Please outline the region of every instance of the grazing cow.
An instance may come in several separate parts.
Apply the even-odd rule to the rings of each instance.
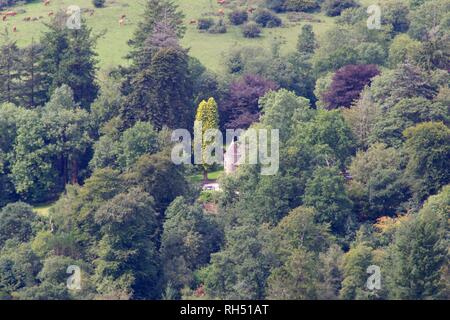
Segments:
[[[119,18],[121,19],[125,19],[126,18],[126,14],[124,14]]]
[[[190,24],[197,24],[197,20],[193,19],[191,21],[190,19]]]
[[[2,18],[3,21],[6,21],[7,20],[7,16],[5,14]]]
[[[17,32],[17,27],[15,26],[13,26],[13,32]]]
[[[50,4],[50,0],[44,0],[44,5],[47,6]]]
[[[22,20],[25,21],[29,22],[31,19],[31,17],[27,17]]]
[[[119,24],[121,27],[124,26],[125,22],[125,18],[121,18],[119,21]]]
[[[219,15],[224,15],[225,11],[224,13],[224,9],[219,9],[218,11]]]
[[[53,10],[52,12],[51,10],[48,14],[48,16],[53,16],[54,14]]]
[[[194,295],[197,297],[204,297],[206,295],[204,286],[203,284],[195,290]]]
[[[17,14],[17,12],[13,11],[9,11],[5,13],[5,16],[16,16]]]

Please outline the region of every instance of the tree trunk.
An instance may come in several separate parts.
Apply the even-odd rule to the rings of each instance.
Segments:
[[[67,163],[66,159],[62,154],[61,159],[61,176],[63,180],[63,186],[65,187],[67,183]]]
[[[209,181],[208,178],[208,171],[205,169],[203,169],[203,177],[204,183],[207,183]]]
[[[78,184],[78,162],[76,160],[72,160],[71,180],[71,184],[74,185]]]

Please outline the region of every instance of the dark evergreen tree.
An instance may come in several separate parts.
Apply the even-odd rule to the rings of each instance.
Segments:
[[[44,85],[44,75],[45,69],[41,62],[41,56],[44,48],[39,44],[37,44],[33,41],[31,45],[22,50],[21,69],[21,76],[22,78],[20,92],[20,105],[26,107],[34,107],[42,105],[45,103],[47,95],[47,91]]]
[[[305,24],[302,28],[301,32],[299,35],[297,45],[297,50],[298,52],[303,54],[310,55],[314,54],[314,52],[317,46],[317,44],[313,30],[312,26],[309,24]]]
[[[151,63],[147,68],[143,69],[136,74],[131,81],[133,90],[128,97],[128,100],[122,110],[122,117],[125,121],[125,126],[130,127],[137,121],[150,121],[158,131],[164,126],[175,129],[179,128],[192,129],[195,110],[193,103],[193,91],[189,68],[189,59],[186,51],[178,47],[166,47],[158,50],[152,58]]]
[[[96,99],[99,87],[96,83],[97,60],[96,59],[97,54],[94,50],[96,41],[97,38],[91,35],[91,29],[87,27],[85,23],[81,23],[81,29],[68,30],[69,44],[70,44],[67,50],[64,54],[61,66],[62,75],[65,75],[65,80],[60,84],[68,84],[73,91],[75,102],[79,103],[84,108],[89,108],[91,103]]]
[[[184,15],[178,8],[178,6],[171,0],[148,0],[143,15],[143,20],[139,23],[133,38],[129,41],[129,45],[133,48],[128,57],[133,60],[135,67],[148,65],[151,61],[150,57],[152,52],[148,50],[146,43],[147,39],[155,33],[155,28],[157,24],[162,22],[170,27],[174,31],[178,38],[183,37],[186,28],[183,23]]]
[[[20,50],[15,41],[9,40],[7,33],[3,38],[4,44],[0,46],[0,103],[8,102],[17,104],[19,102],[18,95],[19,97],[20,77]]]
[[[49,89],[47,96],[49,98],[55,89],[65,84],[73,90],[75,101],[80,104],[83,108],[89,108],[90,104],[95,100],[98,91],[98,87],[95,81],[96,66],[97,62],[94,48],[97,38],[91,35],[91,29],[87,27],[85,22],[82,20],[80,29],[70,29],[66,28],[64,21],[60,16],[65,14],[60,12],[51,23],[47,25],[49,31],[45,33],[41,43],[43,47],[42,62],[46,70],[44,82]]]

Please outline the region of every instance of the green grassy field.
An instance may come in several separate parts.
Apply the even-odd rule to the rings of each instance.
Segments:
[[[55,203],[51,203],[47,204],[44,204],[36,206],[33,209],[34,212],[38,215],[46,217],[49,215],[49,211],[50,209],[54,204]]]
[[[212,172],[208,172],[208,179],[211,180],[216,180],[223,174],[224,170],[222,170],[224,169]],[[199,175],[191,176],[190,179],[191,181],[196,183],[197,182],[203,182],[203,175],[201,174],[197,174]]]
[[[13,7],[19,14],[15,17],[9,17],[6,22],[0,21],[0,26],[2,30],[8,29],[11,36],[22,46],[29,44],[34,39],[38,40],[47,27],[43,24],[51,19],[47,14],[51,11],[55,12],[60,9],[66,9],[71,5],[76,5],[83,9],[94,9],[94,15],[85,14],[81,15],[86,19],[86,23],[97,33],[105,31],[104,35],[99,40],[97,47],[100,68],[106,70],[119,64],[126,64],[127,62],[124,58],[128,51],[127,41],[132,35],[143,13],[144,1],[140,0],[129,1],[125,0],[107,0],[105,8],[95,9],[91,0],[52,0],[50,5],[46,6],[40,1],[25,5]],[[215,1],[207,0],[176,0],[186,16],[185,22],[188,27],[187,32],[182,42],[183,46],[190,49],[191,55],[200,59],[203,64],[212,70],[219,71],[223,66],[221,62],[223,53],[236,46],[251,45],[260,45],[269,47],[274,38],[284,37],[283,51],[292,50],[295,46],[302,23],[293,24],[287,20],[286,15],[281,15],[285,24],[282,28],[265,29],[261,37],[257,39],[244,39],[239,27],[229,27],[227,34],[215,34],[201,33],[197,30],[195,25],[190,25],[189,21],[205,15],[215,15],[220,7]],[[333,19],[319,13],[314,16],[322,21],[312,23],[315,31],[319,37],[327,30],[333,27]],[[118,21],[123,14],[127,15],[126,25],[121,27]],[[28,17],[35,18],[43,17],[39,20],[27,22],[23,19]],[[13,26],[17,27],[17,33],[12,33]]]

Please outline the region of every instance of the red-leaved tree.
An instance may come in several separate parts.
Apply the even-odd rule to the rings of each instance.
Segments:
[[[329,110],[341,107],[350,107],[355,100],[359,98],[361,92],[365,86],[370,84],[373,77],[377,76],[380,72],[377,66],[372,64],[368,65],[363,64],[361,65],[348,65],[343,67],[336,72],[334,76],[329,90],[323,94],[323,98]]]
[[[278,90],[278,85],[274,82],[257,75],[248,74],[237,80],[233,81],[230,85],[225,99],[221,105],[221,115],[222,123],[225,128],[235,129],[239,128],[244,129],[248,128],[253,122],[258,121],[260,113],[258,105],[259,98],[265,95],[269,90]]]

